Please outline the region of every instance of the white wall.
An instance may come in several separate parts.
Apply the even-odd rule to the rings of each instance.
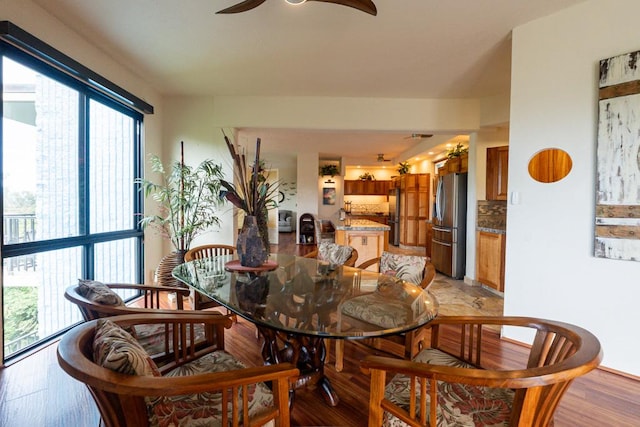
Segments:
[[[508,205],[505,301],[505,315],[529,315],[561,320],[580,325],[596,333],[604,348],[604,366],[640,376],[640,343],[634,332],[640,325],[640,263],[593,258],[594,221],[598,75],[598,60],[640,49],[640,29],[637,19],[640,14],[640,2],[633,0],[592,0],[548,17],[521,26],[513,31],[512,83],[509,167],[509,190],[520,192],[520,205]],[[528,161],[534,153],[545,147],[558,147],[568,152],[573,158],[573,169],[565,179],[553,184],[542,184],[531,179],[527,172]]]
[[[163,149],[162,156],[167,163],[175,159],[179,159],[180,153],[179,149],[180,141],[184,141],[185,164],[195,167],[205,159],[210,158],[222,165],[227,180],[233,181],[233,165],[220,128],[213,125],[211,119],[214,109],[214,100],[210,97],[176,97],[165,97],[164,102],[166,114],[171,119],[165,121],[163,125],[162,145]],[[217,243],[235,245],[235,226],[232,207],[231,203],[225,203],[216,214],[221,222],[221,227],[212,229],[198,237],[192,242],[192,247],[203,244]],[[236,140],[232,128],[224,130],[231,139]]]

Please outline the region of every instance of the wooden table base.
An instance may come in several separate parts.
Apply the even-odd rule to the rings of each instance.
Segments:
[[[301,375],[294,385],[295,389],[312,385],[317,386],[329,406],[338,406],[339,398],[332,388],[328,378],[324,375],[324,366],[326,355],[326,350],[323,338],[282,332],[266,327],[258,326],[258,330],[264,339],[262,354],[265,364],[275,364],[285,362],[289,362],[295,365],[300,371]]]

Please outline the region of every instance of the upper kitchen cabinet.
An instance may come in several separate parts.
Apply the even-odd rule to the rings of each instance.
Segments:
[[[486,177],[486,200],[501,200],[506,201],[508,192],[507,186],[508,182],[508,157],[509,147],[507,146],[487,148]]]
[[[344,180],[344,195],[387,195],[390,187],[390,181],[386,180]]]

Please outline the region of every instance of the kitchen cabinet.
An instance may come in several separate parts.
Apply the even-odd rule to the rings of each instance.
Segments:
[[[348,245],[352,247],[358,251],[358,258],[357,263],[358,265],[363,262],[381,256],[382,252],[388,249],[388,231],[383,229],[384,226],[379,226],[370,223],[369,227],[355,227],[356,229],[349,227],[336,226],[335,240],[337,244]],[[372,270],[378,266],[372,266]]]
[[[504,292],[505,249],[505,234],[486,231],[477,231],[476,242],[476,279],[477,281],[501,292]]]
[[[465,152],[460,155],[461,156],[449,158],[439,170],[437,174],[442,175],[450,173],[468,173],[468,152]]]
[[[430,174],[406,174],[401,176],[400,181],[400,215],[399,219],[400,223],[400,244],[405,246],[426,247],[427,243],[427,220],[429,216],[430,192]]]
[[[508,157],[509,147],[507,146],[487,148],[486,175],[486,200],[507,200],[508,168]]]
[[[344,180],[344,195],[359,195],[364,193],[364,185],[365,181],[359,180]]]
[[[433,236],[433,224],[431,221],[427,221],[426,224],[426,236],[425,253],[426,257],[431,258],[431,244]]]
[[[388,195],[389,188],[391,187],[391,182],[387,180],[344,180],[344,195]]]

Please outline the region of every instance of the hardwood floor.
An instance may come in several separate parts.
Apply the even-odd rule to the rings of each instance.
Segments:
[[[55,343],[0,371],[0,426],[9,427],[40,426],[52,426],[97,427],[99,422],[98,412],[88,391],[83,385],[66,375],[58,366],[55,353],[57,345]],[[556,413],[555,427],[598,427],[605,426],[628,427],[640,425],[640,382],[601,370],[596,370],[575,381],[564,396]],[[367,426],[369,378],[359,370],[359,361],[367,354],[382,354],[359,344],[345,346],[344,370],[338,374],[334,369],[332,356],[325,368],[334,389],[340,398],[338,406],[333,408],[326,405],[316,389],[297,390],[291,417],[293,426]],[[253,325],[241,319],[226,334],[226,348],[248,365],[261,365],[260,347]],[[499,340],[496,334],[495,340],[499,350],[496,354],[496,360],[517,358],[524,353],[524,349],[516,344]],[[311,246],[297,246],[283,240],[279,246],[279,250],[301,255],[315,248]]]

